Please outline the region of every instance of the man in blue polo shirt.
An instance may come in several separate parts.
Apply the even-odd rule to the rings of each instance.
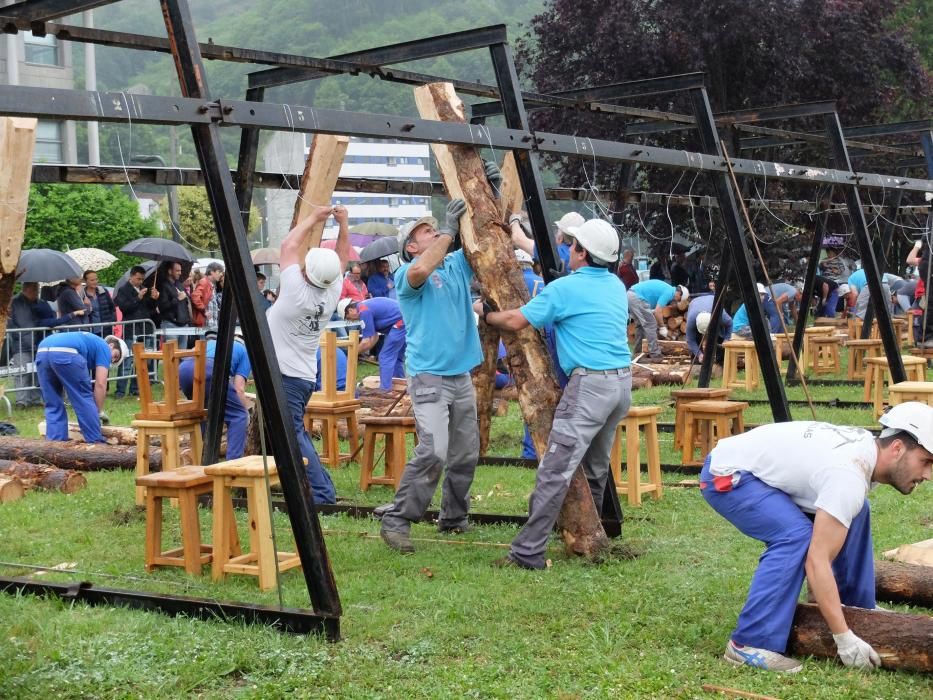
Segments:
[[[781,321],[777,307],[762,283],[756,283],[763,310],[768,320],[770,333],[781,333]],[[738,309],[733,317],[732,329],[734,338],[741,339],[750,339],[752,335],[747,309],[744,302]]]
[[[619,240],[614,227],[606,221],[593,219],[567,231],[570,238],[570,275],[553,281],[521,308],[497,312],[484,310],[483,317],[492,326],[513,332],[531,325],[539,329],[553,322],[557,333],[558,356],[562,367],[570,378],[555,412],[546,452],[539,464],[535,489],[531,497],[528,521],[512,542],[509,556],[496,561],[496,565],[540,569],[545,568],[545,549],[566,495],[572,475],[578,464],[583,465],[595,503],[601,505],[610,465],[610,452],[618,423],[627,414],[631,401],[631,356],[627,343],[628,305],[624,285],[607,267],[618,260]]]
[[[691,355],[695,357],[699,363],[703,361],[703,351],[700,344],[703,340],[709,326],[715,299],[714,293],[696,295],[690,302],[686,317],[686,343]],[[719,336],[717,343],[717,355],[720,354],[719,343],[730,338],[732,334],[733,319],[724,309],[720,315]]]
[[[648,340],[649,355],[652,360],[660,360],[662,357],[657,340],[659,334],[666,338],[667,331],[662,314],[662,309],[673,302],[686,302],[689,297],[689,290],[684,285],[673,286],[659,279],[650,279],[633,285],[627,292],[627,301],[629,311],[636,324],[636,329],[634,346],[636,354],[640,353],[641,344],[643,337]]]
[[[337,315],[350,321],[362,321],[363,325],[358,350],[361,355],[368,352],[376,345],[380,334],[385,338],[378,356],[380,376],[380,390],[385,391],[391,390],[393,377],[404,378],[404,363],[406,344],[406,335],[405,326],[398,301],[384,297],[375,297],[358,303],[346,297],[337,304]]]
[[[224,422],[227,427],[227,439],[226,460],[241,458],[244,452],[249,419],[248,408],[252,402],[245,394],[246,383],[251,373],[251,366],[241,336],[237,336],[232,348],[229,372],[230,379],[227,386],[224,416]],[[179,366],[179,386],[187,398],[192,398],[193,394],[195,360],[188,357]],[[206,381],[205,401],[210,390],[216,347],[216,331],[212,330],[204,333],[207,340],[206,355]]]
[[[45,405],[46,435],[47,440],[68,441],[68,417],[62,395],[65,391],[73,408],[84,439],[87,443],[104,442],[100,426],[110,365],[122,362],[129,354],[126,343],[112,334],[104,339],[89,332],[66,332],[52,335],[42,340],[37,347],[36,366],[41,394]],[[93,371],[93,389],[90,381]]]
[[[403,227],[399,235],[399,252],[404,262],[395,273],[396,291],[407,334],[406,368],[418,439],[414,453],[406,466],[392,507],[382,516],[381,537],[390,548],[403,553],[414,552],[409,534],[411,523],[420,520],[430,503],[446,465],[438,527],[441,532],[464,532],[468,527],[469,492],[479,455],[479,442],[475,395],[469,371],[482,361],[482,352],[471,303],[470,285],[473,273],[462,250],[447,254],[459,232],[459,219],[466,211],[465,201],[456,198],[447,207],[446,226],[439,232],[434,217],[424,217]]]

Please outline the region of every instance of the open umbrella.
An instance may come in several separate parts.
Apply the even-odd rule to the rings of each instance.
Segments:
[[[362,250],[360,254],[360,262],[368,262],[379,259],[398,252],[398,243],[397,238],[391,237],[382,237],[377,239]]]
[[[267,265],[271,264],[278,265],[280,257],[279,249],[268,247],[253,250],[251,253],[252,260],[255,265]]]
[[[209,265],[216,262],[226,267],[224,261],[220,259],[214,258],[198,258],[194,263],[192,267],[201,271],[204,272]]]
[[[349,232],[360,234],[378,236],[396,236],[398,232],[397,227],[381,222],[366,222],[349,227]]]
[[[84,270],[70,257],[58,251],[50,249],[30,249],[22,252],[16,271],[18,282],[50,282],[73,278],[80,278]]]
[[[142,262],[141,265],[145,270],[145,275],[144,279],[149,278],[153,275],[158,265],[157,261],[148,260]],[[127,283],[129,278],[131,269],[124,273],[114,286],[114,289],[117,290]],[[144,285],[147,286],[152,286],[150,285]]]
[[[130,242],[122,247],[119,252],[124,253],[151,260],[190,263],[195,260],[183,246],[169,239],[150,237],[145,237]]]
[[[323,240],[320,247],[335,250],[336,239],[330,239],[328,240]],[[348,260],[351,261],[359,261],[360,257],[359,252],[351,245]]]
[[[66,251],[66,255],[70,257],[84,270],[100,271],[110,266],[117,260],[116,256],[102,249],[85,247]]]

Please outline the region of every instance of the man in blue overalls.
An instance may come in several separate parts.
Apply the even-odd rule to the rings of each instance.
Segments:
[[[251,373],[251,366],[241,336],[237,336],[232,348],[229,373],[230,379],[227,386],[224,416],[224,422],[227,427],[227,439],[226,460],[241,458],[244,452],[249,419],[248,408],[251,402],[245,394],[246,383]],[[179,386],[187,398],[191,399],[193,395],[195,358],[186,358],[179,366]],[[204,334],[207,341],[206,353],[205,402],[211,385],[213,367],[216,350],[216,331],[210,330]]]
[[[531,497],[528,520],[512,543],[509,556],[496,561],[497,565],[544,569],[546,545],[562,506],[574,471],[582,463],[596,504],[601,505],[610,465],[610,452],[618,423],[627,414],[631,401],[631,357],[627,342],[628,305],[626,291],[620,279],[607,268],[618,259],[619,239],[615,228],[605,220],[593,219],[566,231],[570,244],[570,275],[551,282],[535,297],[519,309],[489,312],[479,303],[486,323],[506,331],[516,331],[531,325],[539,329],[549,324],[555,325],[559,361],[570,379],[556,408],[546,451],[538,466],[535,489]]]
[[[129,354],[127,346],[121,339],[111,335],[103,339],[89,332],[67,332],[52,335],[42,340],[37,347],[36,366],[41,394],[45,405],[46,435],[47,440],[64,441],[69,440],[67,411],[63,399],[63,392],[67,393],[85,441],[89,443],[104,442],[100,427],[110,365],[122,362]],[[93,369],[93,391],[91,381]]]
[[[836,643],[839,657],[846,666],[871,669],[882,664],[877,652],[849,629],[842,606],[875,609],[875,581],[869,505],[866,497],[873,484],[887,484],[908,495],[921,482],[930,479],[933,460],[933,409],[922,402],[908,402],[895,406],[880,418],[883,429],[878,439],[865,429],[818,422],[786,422],[762,426],[741,435],[721,439],[706,459],[699,482],[704,499],[742,533],[766,544],[736,626],[723,656],[730,663],[792,673],[801,670],[802,663],[784,655],[804,577]]]
[[[355,302],[348,298],[341,299],[337,307],[338,316],[350,321],[362,321],[363,325],[358,350],[361,355],[368,352],[375,346],[380,334],[385,338],[378,357],[380,376],[380,390],[385,391],[391,390],[393,377],[404,378],[404,365],[406,342],[406,331],[398,301],[385,297],[375,297],[361,302]]]

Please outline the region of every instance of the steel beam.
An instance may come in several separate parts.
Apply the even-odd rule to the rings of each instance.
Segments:
[[[114,3],[118,0],[24,0],[0,9],[4,16],[36,22],[42,22],[60,17],[76,14]]]
[[[828,140],[825,134],[817,134],[745,124],[735,124],[736,128],[744,132],[768,136],[776,136],[794,140],[787,143],[801,142],[828,145]],[[903,157],[910,157],[917,154],[900,148],[847,139],[847,147],[859,149],[876,154],[893,155]],[[742,142],[741,149],[747,149],[747,142]],[[768,147],[775,145],[769,143]]]
[[[260,309],[256,290],[256,279],[246,240],[246,233],[217,124],[192,125],[192,135],[206,183],[206,188],[225,261],[227,286],[232,289],[240,316],[258,392],[263,403],[265,421],[284,494],[290,505],[289,516],[305,579],[315,612],[329,616],[341,615],[341,606],[322,533],[294,431],[289,429],[292,423],[266,317]],[[197,100],[206,101],[210,99],[203,65],[192,28],[192,21],[186,0],[160,0],[183,94]]]
[[[0,577],[0,588],[3,592],[16,595],[27,594],[85,603],[89,605],[101,605],[139,610],[159,612],[170,616],[181,616],[215,622],[237,621],[271,627],[280,631],[301,634],[324,634],[329,641],[340,641],[340,617],[315,614],[299,608],[280,608],[229,601],[164,594],[159,594],[103,587],[86,582],[63,583],[39,582],[27,577]]]

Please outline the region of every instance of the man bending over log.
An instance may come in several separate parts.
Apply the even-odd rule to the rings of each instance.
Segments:
[[[628,305],[625,286],[607,267],[618,260],[619,240],[615,228],[605,220],[593,219],[577,227],[570,227],[564,237],[570,241],[570,274],[550,282],[540,293],[519,309],[492,312],[477,302],[486,323],[503,330],[516,331],[531,325],[539,329],[553,323],[556,332],[558,357],[564,372],[570,377],[555,412],[546,452],[538,466],[535,489],[531,497],[528,521],[513,541],[509,555],[497,561],[496,565],[540,569],[545,567],[545,549],[567,493],[571,478],[578,465],[582,463],[596,504],[601,504],[609,470],[610,452],[618,422],[627,414],[631,401],[631,357],[627,342]]]
[[[801,670],[802,663],[785,655],[803,577],[836,641],[838,655],[845,666],[871,670],[882,662],[873,648],[849,629],[842,606],[875,609],[875,582],[869,506],[866,496],[873,483],[890,485],[907,495],[921,482],[930,479],[933,462],[933,408],[918,402],[906,402],[892,408],[879,420],[884,428],[877,440],[867,430],[818,422],[788,422],[762,426],[747,433],[721,440],[705,461],[700,480],[701,493],[710,505],[744,534],[764,542],[766,546],[724,657],[730,663],[792,673]]]
[[[130,354],[123,340],[111,335],[104,339],[89,332],[68,332],[55,334],[40,341],[37,351],[36,365],[42,399],[45,404],[46,436],[48,440],[68,441],[68,417],[63,398],[65,391],[74,410],[84,439],[87,443],[105,442],[100,427],[110,365],[122,362]],[[89,380],[93,370],[93,391]]]

